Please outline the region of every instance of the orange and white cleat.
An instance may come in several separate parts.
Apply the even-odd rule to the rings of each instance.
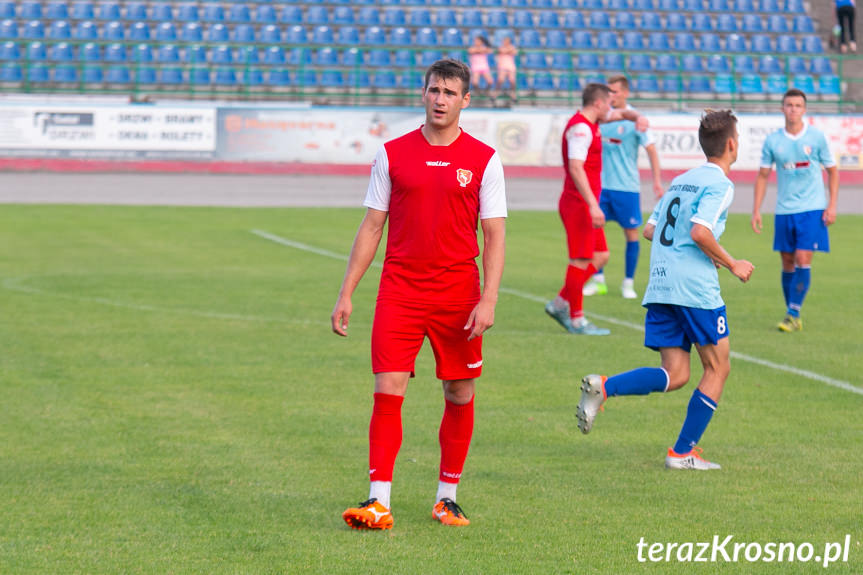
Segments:
[[[665,467],[669,469],[683,469],[706,470],[721,469],[721,465],[708,461],[701,456],[702,450],[700,447],[694,447],[688,454],[679,454],[674,451],[673,448],[669,448],[667,454],[665,462]]]
[[[443,498],[434,506],[432,516],[443,524],[453,526],[465,526],[471,524],[465,515],[463,511],[456,502],[448,498]]]
[[[392,528],[394,523],[393,517],[389,509],[388,509],[378,502],[376,498],[372,498],[359,504],[357,508],[349,508],[341,515],[346,523],[353,529],[379,529],[383,530]]]

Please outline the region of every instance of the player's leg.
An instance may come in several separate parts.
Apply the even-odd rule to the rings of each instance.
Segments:
[[[625,275],[621,287],[622,296],[626,299],[636,299],[638,296],[634,288],[634,275],[637,267],[640,249],[639,235],[639,231],[637,227],[628,227],[624,229],[624,236],[626,241],[625,256]]]
[[[589,277],[583,289],[583,296],[603,295],[607,294],[608,289],[604,272],[604,268],[608,261],[608,253],[604,262],[600,263],[595,261],[594,266],[597,271]],[[605,216],[607,223],[613,221],[619,221],[616,215],[614,199],[615,191],[602,189],[599,205]]]
[[[777,326],[780,331],[789,332],[798,331],[802,326],[799,317],[799,310],[792,312],[791,306],[792,288],[796,276],[795,253],[798,249],[800,228],[798,214],[776,214],[775,219],[774,244],[772,248],[780,253],[782,270],[781,281],[786,310],[785,317]]]
[[[792,256],[794,269],[789,287],[787,311],[786,317],[778,328],[785,332],[802,330],[801,308],[811,282],[811,265],[813,257],[813,252],[809,250],[796,250]]]

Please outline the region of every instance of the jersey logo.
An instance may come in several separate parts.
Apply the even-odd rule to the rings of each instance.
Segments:
[[[795,164],[795,168],[799,169],[803,168],[807,168],[811,165],[809,161],[804,161],[806,162],[798,162]]]
[[[619,145],[622,144],[622,140],[617,138],[608,138],[608,142],[611,144]]]
[[[807,154],[807,156],[811,155],[812,150],[810,146],[804,146],[803,150],[806,156]]]
[[[461,187],[466,187],[472,180],[473,175],[471,171],[463,169],[457,169],[457,179]]]
[[[426,165],[428,166],[435,167],[445,167],[450,165],[450,162],[436,161],[426,161]]]
[[[624,134],[625,130],[625,128],[622,124],[621,126],[618,126],[617,130],[618,134]]]

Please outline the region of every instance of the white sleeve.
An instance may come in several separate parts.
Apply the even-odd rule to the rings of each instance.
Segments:
[[[656,143],[654,135],[652,131],[648,129],[645,132],[641,133],[640,142],[641,146],[645,148]]]
[[[490,159],[484,172],[479,194],[480,211],[479,213],[480,219],[485,219],[503,217],[507,217],[507,211],[504,174],[501,159],[496,151]]]
[[[568,159],[586,160],[593,137],[590,127],[584,123],[573,124],[567,132],[566,137],[568,148]]]
[[[363,205],[366,207],[382,211],[389,211],[389,207],[391,190],[391,182],[389,172],[388,156],[385,147],[381,146],[376,155],[371,167],[371,174],[367,193]]]

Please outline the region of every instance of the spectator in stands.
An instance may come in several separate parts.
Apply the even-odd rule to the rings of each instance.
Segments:
[[[855,23],[855,0],[836,0],[835,4],[836,6],[837,22],[840,29],[840,51],[845,54],[850,49],[851,53],[856,51]]]
[[[518,52],[516,47],[509,36],[504,36],[498,50],[496,60],[498,76],[498,88],[503,92],[504,83],[509,82],[510,90],[510,97],[513,102],[517,101],[515,89],[516,89],[516,63],[515,58]]]
[[[471,84],[480,89],[480,79],[485,79],[487,87],[490,89],[495,85],[490,71],[489,60],[489,54],[493,53],[490,43],[486,37],[478,34],[474,39],[473,45],[468,48],[469,60],[469,65],[471,72]]]

